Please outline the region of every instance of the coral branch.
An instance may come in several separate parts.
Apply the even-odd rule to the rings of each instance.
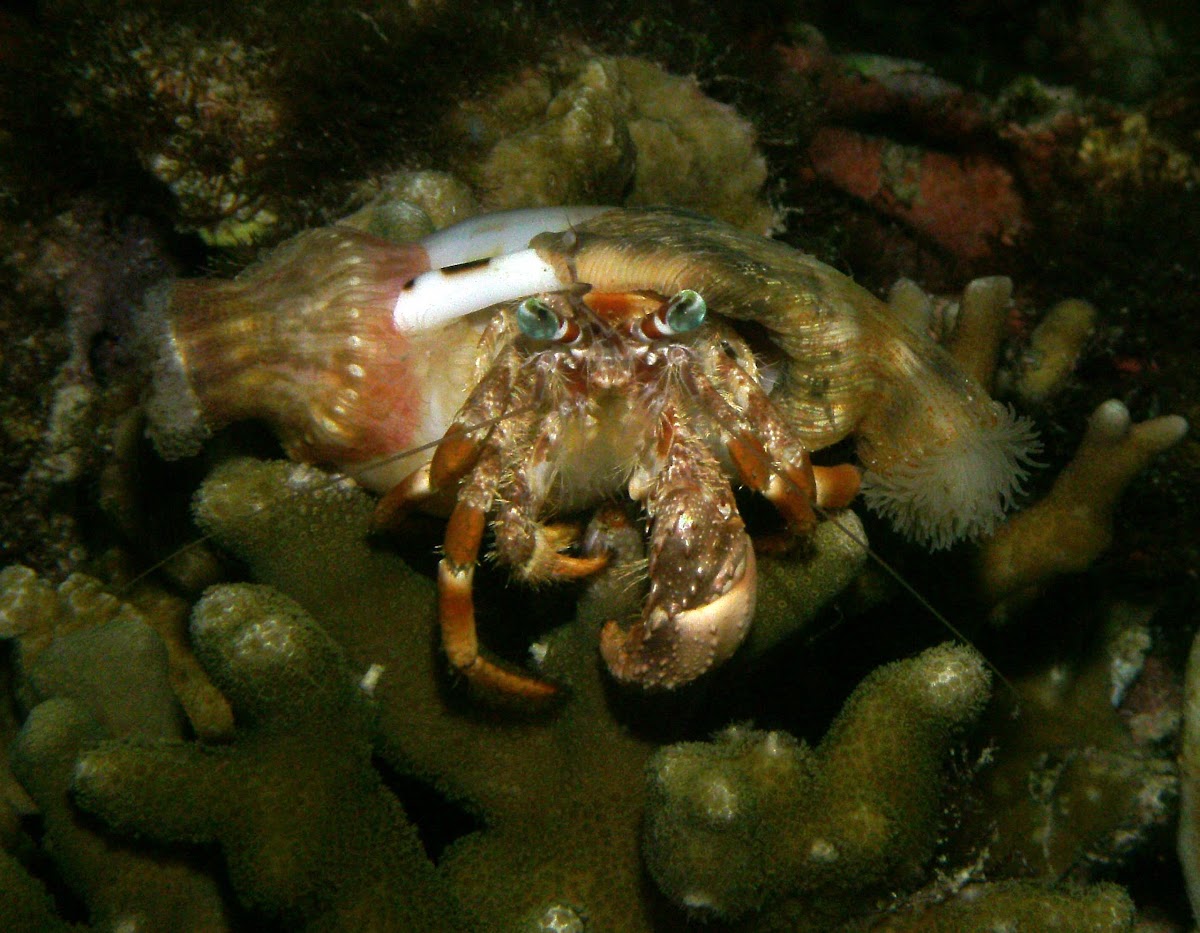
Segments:
[[[1133,425],[1126,405],[1115,399],[1102,403],[1090,417],[1086,433],[1074,458],[1061,473],[1045,498],[1010,519],[980,550],[980,574],[986,597],[997,603],[1016,597],[1025,599],[1033,595],[1040,584],[1056,576],[1085,570],[1111,544],[1113,512],[1123,491],[1156,456],[1179,442],[1187,431],[1187,422],[1180,416],[1163,416]]]
[[[465,928],[454,902],[425,856],[412,824],[371,766],[371,707],[340,650],[294,602],[263,586],[235,585],[212,588],[196,607],[191,628],[199,656],[234,707],[239,729],[232,746],[107,744],[83,755],[74,772],[74,789],[81,805],[121,831],[173,842],[217,841],[226,857],[231,883],[245,904],[294,926],[320,923],[323,929],[396,929],[438,933]]]
[[[952,736],[979,714],[989,694],[989,677],[981,659],[972,649],[942,644],[912,660],[894,663],[874,672],[856,690],[820,747],[814,751],[785,734],[730,727],[709,743],[690,743],[666,747],[651,759],[644,853],[651,875],[672,900],[696,912],[733,919],[795,892],[806,892],[808,911],[841,890],[905,884],[918,877],[931,853],[939,812],[938,784]]]

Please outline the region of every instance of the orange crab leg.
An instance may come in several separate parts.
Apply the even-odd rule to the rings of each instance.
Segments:
[[[734,465],[743,484],[763,494],[783,516],[793,533],[804,534],[811,531],[816,522],[812,504],[815,482],[803,470],[789,466],[781,473],[773,468],[770,457],[763,445],[753,437],[744,434],[730,439],[726,445]]]
[[[539,679],[508,670],[490,661],[480,653],[473,604],[473,577],[487,516],[480,508],[459,503],[451,514],[445,538],[444,555],[438,567],[439,616],[443,648],[451,665],[473,685],[495,696],[507,695],[543,702],[559,693],[558,688]]]
[[[416,470],[389,490],[376,502],[371,521],[371,529],[375,532],[398,528],[402,523],[410,508],[414,503],[428,501],[435,493],[429,481],[429,465],[427,464]]]
[[[372,530],[379,531],[396,528],[402,523],[410,507],[415,503],[428,503],[440,496],[446,499],[446,509],[453,503],[452,488],[477,462],[483,441],[469,439],[460,425],[455,424],[450,427],[436,448],[431,462],[419,468],[389,490],[378,500],[372,518]]]
[[[808,471],[787,464],[781,472],[772,466],[769,455],[761,443],[750,435],[741,435],[730,440],[726,445],[741,482],[764,495],[784,518],[791,533],[802,535],[811,531],[816,522],[812,504],[825,508],[842,508],[849,504],[858,492],[861,484],[861,474],[858,468],[850,464],[831,466],[808,466]],[[788,548],[787,540],[767,537],[758,539],[755,546],[766,552]]]
[[[539,526],[535,534],[536,541],[533,552],[522,566],[517,571],[523,579],[533,582],[575,580],[590,576],[606,568],[610,559],[607,553],[578,557],[563,553],[562,549],[571,545],[578,537],[578,531],[575,526],[565,523],[553,523]]]
[[[823,508],[839,509],[848,506],[860,490],[862,474],[860,469],[852,464],[845,463],[832,466],[812,466],[815,489],[815,502]]]
[[[472,468],[478,459],[482,448],[483,438],[473,439],[469,438],[461,425],[453,424],[446,432],[435,451],[429,467],[429,485],[434,490],[443,489],[456,483]]]

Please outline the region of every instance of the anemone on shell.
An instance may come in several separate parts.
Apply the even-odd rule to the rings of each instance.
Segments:
[[[675,294],[686,288],[702,294],[710,309],[737,325],[761,328],[779,353],[779,373],[770,398],[812,451],[852,435],[865,470],[865,500],[907,536],[934,549],[991,531],[1017,494],[1038,446],[1031,424],[995,402],[935,342],[905,325],[879,299],[813,257],[723,223],[674,210],[577,207],[518,211],[473,218],[416,244],[394,245],[339,227],[302,234],[232,281],[184,281],[160,293],[146,327],[156,348],[156,385],[149,407],[151,434],[168,457],[194,451],[212,430],[238,418],[259,417],[274,426],[292,457],[339,468],[357,467],[410,446],[436,442],[497,348],[479,345],[484,320],[498,304],[549,290]],[[366,480],[374,488],[386,489],[420,463],[411,458]]]
[[[862,492],[868,507],[888,519],[898,532],[932,550],[946,549],[960,540],[969,540],[990,533],[1001,521],[1019,493],[1039,446],[1031,421],[1016,416],[1009,407],[992,404],[993,418],[957,425],[936,444],[927,445],[919,458],[890,463],[885,471],[868,470],[863,477]]]

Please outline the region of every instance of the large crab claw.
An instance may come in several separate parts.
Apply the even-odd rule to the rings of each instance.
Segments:
[[[755,559],[753,547],[746,547],[742,573],[721,593],[705,604],[671,614],[661,607],[648,608],[641,619],[626,631],[616,621],[609,621],[601,632],[600,651],[611,673],[619,681],[649,689],[674,689],[689,683],[729,658],[745,638],[754,614],[757,588]]]
[[[756,568],[753,547],[739,513],[731,487],[709,449],[670,411],[664,413],[657,444],[647,452],[641,470],[635,471],[628,488],[633,499],[641,501],[651,521],[648,551],[649,590],[639,620],[626,630],[614,621],[606,624],[601,635],[601,653],[616,680],[648,690],[671,690],[688,684],[728,658],[746,637],[756,604]]]

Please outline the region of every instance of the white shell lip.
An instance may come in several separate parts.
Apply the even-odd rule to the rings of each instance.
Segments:
[[[432,234],[420,243],[427,253],[431,270],[416,277],[400,292],[393,310],[394,327],[405,334],[434,328],[495,304],[542,292],[559,291],[573,284],[561,281],[552,266],[527,246],[534,236],[547,232],[559,232],[614,208],[601,206],[573,206],[521,209],[474,217]]]
[[[431,269],[435,270],[524,250],[536,235],[546,232],[562,232],[596,215],[615,209],[608,206],[577,205],[519,209],[479,215],[437,231],[422,240],[420,244],[427,252]]]
[[[399,332],[410,333],[431,329],[495,304],[541,292],[560,291],[570,283],[561,282],[554,269],[531,248],[486,260],[478,266],[446,270],[439,269],[424,273],[414,279],[399,295],[393,310],[393,321]]]

